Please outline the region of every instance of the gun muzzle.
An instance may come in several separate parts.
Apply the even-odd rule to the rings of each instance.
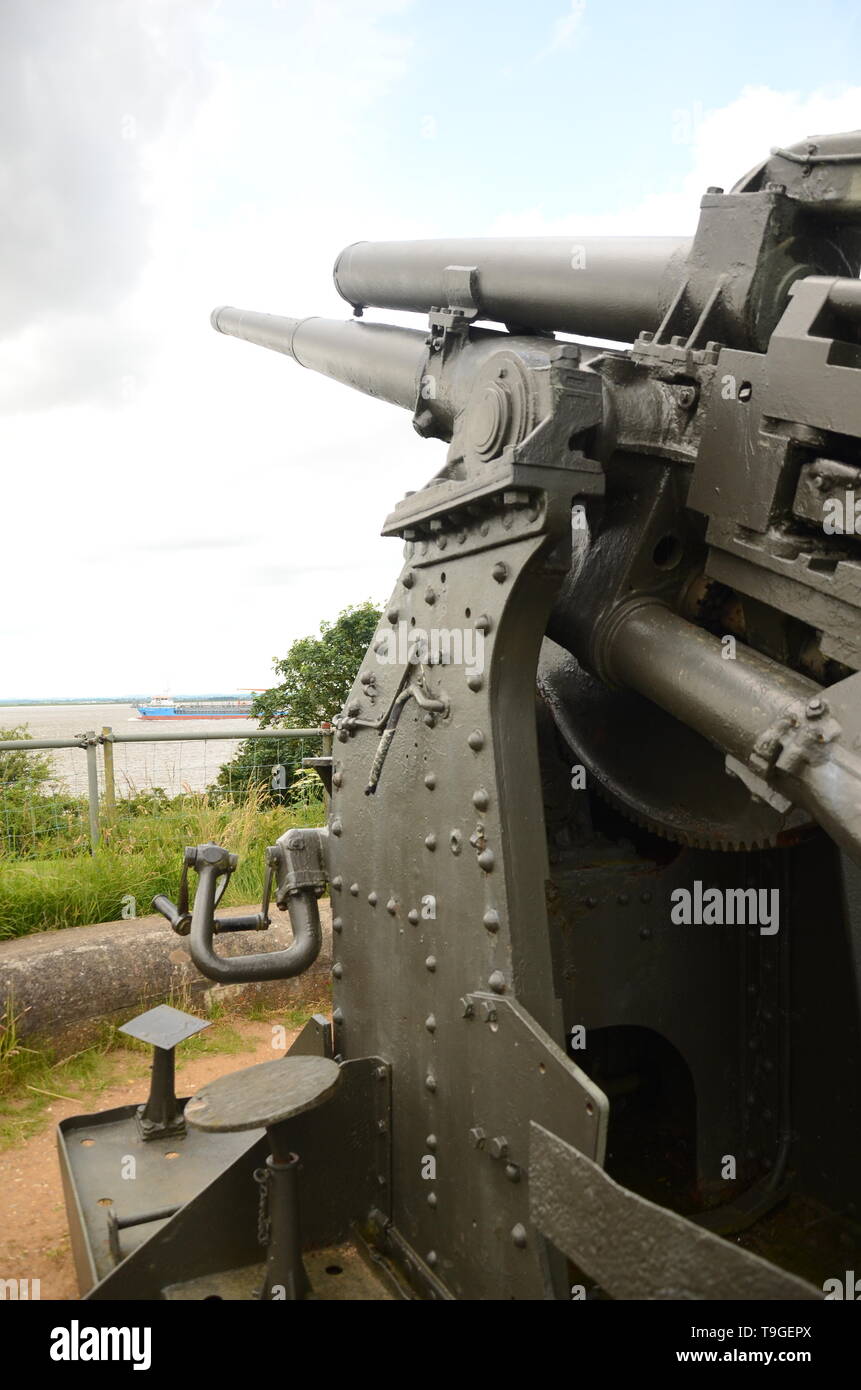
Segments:
[[[411,410],[415,407],[423,364],[426,356],[426,332],[389,325],[344,322],[317,317],[299,319],[221,306],[212,311],[211,324],[218,331],[285,354],[300,364],[371,396]]]

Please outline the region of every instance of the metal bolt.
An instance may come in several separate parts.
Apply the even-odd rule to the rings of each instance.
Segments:
[[[425,1026],[428,1032],[432,1034],[435,1032],[437,1025],[434,1014],[430,1014],[425,1021]]]
[[[431,1192],[426,1196],[427,1204],[434,1209],[437,1205],[438,1200],[435,1192]]]
[[[337,875],[331,879],[331,885],[336,891],[340,891],[342,887],[343,883],[343,878],[339,875]]]
[[[420,919],[419,913],[415,908],[408,910],[407,918],[411,925],[417,925]]]
[[[469,735],[467,739],[468,746],[474,751],[479,751],[483,748],[485,740],[484,733],[480,730],[474,730]]]
[[[432,1133],[426,1137],[425,1143],[427,1148],[432,1151],[436,1150],[438,1142],[436,1135]]]
[[[467,687],[474,692],[478,692],[482,688],[483,680],[481,676],[477,674],[472,674],[467,679]]]
[[[435,1093],[437,1089],[437,1083],[435,1078],[432,1074],[428,1074],[425,1079],[425,1087],[428,1092]]]
[[[425,838],[424,843],[426,848],[430,851],[435,851],[437,844],[437,839],[435,834],[431,832]]]
[[[469,1130],[470,1140],[474,1147],[479,1148],[483,1148],[486,1140],[486,1133],[484,1129],[480,1127],[475,1127]]]
[[[427,788],[433,790],[436,785],[436,776],[431,771],[424,776],[424,783]]]
[[[429,1266],[434,1267],[438,1262],[438,1254],[433,1250],[427,1252],[426,1261]]]
[[[343,923],[341,917],[335,917],[332,924],[333,926],[333,930],[337,933],[341,933],[343,928]]]
[[[470,1018],[474,1016],[474,1004],[466,995],[460,999],[460,1004],[462,1012],[462,1016],[465,1018]]]
[[[489,1155],[494,1159],[507,1158],[509,1146],[506,1137],[495,1136],[488,1143],[487,1148]]]
[[[375,1068],[374,1075],[379,1082],[382,1082],[386,1080],[388,1072],[388,1068],[382,1065]]]
[[[526,1247],[527,1243],[527,1233],[525,1227],[519,1223],[512,1228],[511,1235],[513,1242],[517,1248],[522,1249]]]
[[[332,780],[335,787],[339,788],[342,786],[343,778],[342,773],[339,771],[334,772]]]
[[[808,701],[806,708],[806,714],[809,719],[819,719],[827,710],[827,704],[821,697],[815,696]]]
[[[427,970],[432,973],[436,970],[437,962],[435,957],[431,955],[426,958],[425,965]]]
[[[355,882],[350,885],[349,891],[352,896],[357,896],[359,891],[359,886],[357,882]]]
[[[505,1168],[505,1175],[508,1180],[513,1183],[519,1182],[521,1178],[521,1170],[516,1164],[508,1163]]]
[[[370,906],[376,906],[378,901],[378,897],[376,892],[372,892],[368,894],[367,900]]]
[[[476,630],[486,634],[491,630],[493,625],[492,620],[487,614],[482,614],[475,620],[475,626]]]
[[[489,796],[486,790],[482,788],[478,788],[473,794],[472,799],[473,804],[479,811],[484,811],[488,808],[489,802]]]
[[[497,1011],[495,1005],[489,1001],[485,1000],[481,1002],[481,1013],[483,1021],[487,1023],[492,1023],[497,1021]]]
[[[336,1026],[340,1026],[344,1020],[343,1012],[340,1007],[336,1007],[332,1014],[333,1022]]]
[[[495,859],[493,852],[489,849],[486,849],[477,855],[477,861],[479,865],[486,873],[490,873],[494,867]]]
[[[387,902],[386,907],[387,912],[391,915],[394,916],[397,910],[397,905],[394,899],[390,898]]]
[[[488,979],[489,987],[496,993],[504,993],[506,986],[505,977],[501,971],[493,971]]]
[[[334,978],[338,979],[342,978],[343,972],[343,966],[339,963],[335,963],[332,968],[332,974]]]

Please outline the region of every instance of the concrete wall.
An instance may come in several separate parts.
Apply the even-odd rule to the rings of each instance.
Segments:
[[[12,1003],[19,1035],[56,1043],[84,1040],[106,1019],[122,1022],[154,1004],[170,1000],[179,1008],[184,1000],[205,1008],[210,1000],[259,1001],[271,1007],[300,1008],[327,998],[331,966],[331,913],[328,900],[320,900],[324,945],[313,968],[295,979],[245,985],[221,985],[202,977],[190,960],[187,938],[178,937],[160,915],[30,935],[0,943],[0,1018],[7,1003]],[[231,934],[215,937],[215,949],[224,956],[264,952],[288,947],[292,939],[287,913],[271,908],[272,924],[268,931]],[[224,916],[260,910],[251,906],[224,909]]]

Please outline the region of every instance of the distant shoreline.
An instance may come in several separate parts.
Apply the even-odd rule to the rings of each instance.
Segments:
[[[146,694],[104,697],[0,698],[0,707],[29,706],[126,704],[134,706],[151,701],[153,697],[152,691]],[[173,700],[187,701],[237,698],[235,693],[177,694],[171,696]]]

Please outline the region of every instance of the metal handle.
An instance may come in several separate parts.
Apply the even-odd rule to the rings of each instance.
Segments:
[[[186,850],[178,906],[160,894],[152,902],[180,934],[189,934],[191,959],[203,975],[220,982],[233,983],[289,978],[306,970],[318,956],[323,941],[317,899],[327,882],[323,860],[327,834],[326,830],[290,830],[266,851],[266,870],[261,911],[257,914],[218,919],[213,912],[237,863],[236,857],[213,843]],[[277,903],[288,910],[294,937],[291,947],[270,953],[222,958],[213,951],[213,935],[228,932],[265,929],[270,925],[269,906],[273,878],[278,875]],[[192,913],[188,912],[187,869],[194,868],[200,877]]]

